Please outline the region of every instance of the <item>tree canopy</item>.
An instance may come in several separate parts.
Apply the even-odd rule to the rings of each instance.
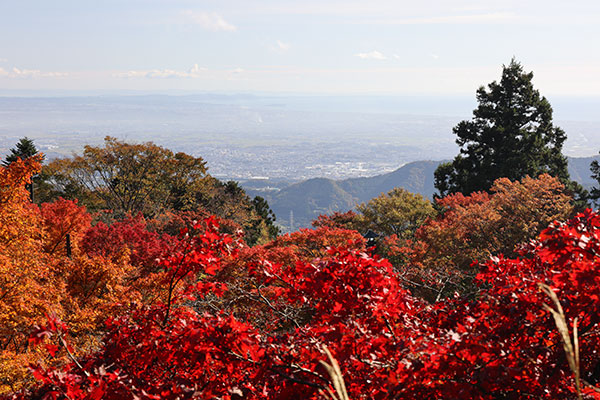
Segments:
[[[170,211],[154,217],[138,216],[92,225],[93,216],[78,202],[62,199],[39,206],[28,201],[25,185],[40,166],[40,155],[0,168],[0,399],[195,399],[392,399],[585,399],[600,398],[600,261],[600,215],[588,210],[561,224],[573,208],[558,179],[547,175],[515,182],[503,178],[496,181],[490,193],[456,194],[438,200],[439,216],[430,218],[413,233],[414,225],[402,220],[391,225],[399,246],[410,247],[405,253],[408,263],[396,267],[378,254],[357,231],[341,228],[355,224],[356,213],[340,213],[318,219],[319,228],[286,234],[266,244],[249,247],[232,221],[201,214],[206,211]],[[222,197],[212,206],[237,217],[244,207],[237,208],[245,195],[238,184],[231,182],[212,187]],[[467,268],[477,293],[470,297],[451,281]],[[407,282],[437,285],[435,302],[427,302]],[[399,189],[380,198],[400,198],[400,206],[391,202],[389,208],[402,210],[415,196]],[[72,240],[72,252],[63,251],[67,234]],[[266,204],[253,205],[269,215]]]
[[[439,295],[444,293],[478,291],[473,285],[471,278],[477,273],[479,266],[476,262],[482,262],[494,256],[516,257],[521,246],[536,238],[542,230],[554,221],[567,219],[574,212],[570,196],[565,193],[564,185],[557,179],[546,174],[534,179],[527,176],[520,181],[513,182],[504,177],[496,180],[489,192],[475,192],[468,196],[458,193],[437,200],[437,205],[442,211],[438,217],[421,226],[415,234],[416,243],[405,245],[404,249],[409,259],[408,263],[417,266],[417,271],[425,271],[436,278],[428,284],[440,289]]]
[[[20,158],[20,159],[24,160],[38,154],[38,151],[33,141],[27,137],[23,137],[16,145],[15,148],[10,149],[10,154],[6,156],[5,160],[2,163],[3,166],[7,166],[16,161]]]
[[[395,188],[386,194],[384,193],[364,204],[359,205],[357,209],[361,214],[358,219],[363,230],[370,229],[380,234],[387,235],[396,235],[403,238],[407,238],[411,237],[419,226],[429,217],[433,217],[436,213],[430,201],[424,198],[419,194],[414,194],[402,188]]]
[[[44,169],[45,177],[51,184],[53,190],[65,197],[80,198],[92,209],[109,209],[118,215],[142,213],[146,215],[153,215],[168,207],[184,208],[191,200],[192,192],[203,183],[202,178],[206,177],[206,169],[204,160],[182,153],[175,153],[150,142],[139,144],[126,143],[112,137],[105,137],[104,147],[85,146],[83,154],[68,158],[54,160]]]
[[[441,196],[459,192],[467,195],[475,191],[488,190],[496,179],[504,177],[513,180],[520,180],[526,176],[535,177],[543,173],[547,173],[558,178],[571,189],[578,189],[577,184],[570,181],[566,158],[561,152],[566,136],[562,129],[553,125],[552,116],[553,110],[548,100],[535,90],[532,83],[533,73],[524,72],[522,65],[513,58],[508,66],[503,66],[502,76],[500,82],[493,81],[486,88],[482,86],[477,90],[476,97],[479,105],[473,112],[473,119],[462,121],[454,127],[453,132],[457,137],[456,142],[460,147],[460,154],[451,162],[440,165],[435,173],[435,185]]]
[[[406,292],[387,260],[371,256],[355,246],[329,247],[324,256],[313,259],[290,256],[292,263],[270,262],[288,249],[250,249],[238,247],[232,237],[220,233],[213,218],[198,224],[206,226],[203,235],[184,237],[161,262],[164,278],[156,289],[163,292],[162,301],[127,310],[106,321],[101,340],[93,351],[73,355],[73,343],[78,334],[53,314],[30,335],[30,347],[49,354],[47,362],[66,361],[49,367],[40,363],[31,366],[38,384],[12,395],[12,399],[50,398],[65,399],[202,399],[206,398],[266,400],[309,399],[482,399],[598,399],[600,352],[598,308],[600,304],[597,252],[599,245],[600,216],[588,210],[566,223],[549,227],[518,259],[494,258],[485,263],[476,279],[483,289],[477,299],[456,297],[428,305]],[[318,243],[321,235],[311,235],[309,243]],[[339,231],[333,235],[340,238],[348,234]],[[242,253],[249,250],[253,251],[247,259]]]
[[[279,231],[274,225],[274,215],[264,199],[251,200],[240,185],[233,181],[222,182],[208,174],[204,160],[182,152],[175,153],[151,142],[141,143],[127,143],[112,137],[105,137],[103,146],[85,146],[83,154],[54,160],[43,168],[37,197],[42,202],[54,201],[60,197],[72,200],[77,199],[92,212],[102,211],[100,219],[109,222],[140,214],[150,219],[172,212],[183,213],[178,218],[184,227],[185,221],[215,215],[231,222],[226,224],[231,233],[243,228],[247,244],[263,243],[277,236]]]

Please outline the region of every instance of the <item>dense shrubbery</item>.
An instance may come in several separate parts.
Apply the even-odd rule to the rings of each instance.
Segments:
[[[505,178],[496,180],[489,192],[475,192],[468,196],[459,193],[437,199],[436,204],[440,211],[438,216],[429,220],[418,228],[413,238],[408,240],[393,234],[384,238],[380,247],[381,253],[392,261],[403,278],[415,291],[432,300],[441,298],[457,291],[464,295],[476,295],[477,287],[473,285],[473,278],[478,271],[477,261],[484,262],[491,257],[502,254],[509,257],[517,256],[519,246],[535,238],[546,227],[555,220],[563,221],[573,214],[572,196],[566,195],[564,185],[557,179],[545,174],[535,179],[526,176],[521,182],[512,182]]]
[[[181,399],[185,398],[262,399],[324,398],[345,391],[350,399],[463,399],[532,398],[563,399],[600,397],[593,387],[600,381],[600,261],[600,216],[589,210],[564,223],[554,222],[535,239],[516,249],[514,242],[536,236],[543,223],[563,215],[560,188],[549,177],[520,183],[500,181],[494,194],[447,198],[443,214],[418,229],[426,230],[448,225],[457,228],[485,210],[485,243],[479,272],[472,266],[476,293],[429,302],[409,293],[401,269],[365,248],[365,241],[357,232],[336,227],[335,219],[322,218],[318,229],[293,233],[261,246],[248,247],[237,232],[221,233],[219,220],[210,216],[194,222],[190,215],[124,219],[111,225],[91,225],[87,211],[73,201],[60,200],[38,207],[31,205],[24,186],[39,160],[31,159],[0,169],[0,321],[0,349],[2,389],[7,398],[118,399]],[[539,208],[530,223],[525,224],[533,211],[528,202],[523,186],[538,188],[556,209]],[[322,361],[329,363],[327,350],[339,364],[345,385],[344,390]],[[503,230],[497,219],[506,218],[515,229]],[[72,242],[70,256],[64,248],[67,232]],[[561,310],[543,288],[547,288],[560,300]],[[495,252],[512,251],[509,259]],[[417,241],[428,237],[416,230]]]

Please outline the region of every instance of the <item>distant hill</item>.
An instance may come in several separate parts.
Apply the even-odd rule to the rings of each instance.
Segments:
[[[320,214],[328,214],[340,210],[348,210],[354,208],[357,203],[357,199],[349,193],[340,187],[339,182],[330,179],[320,178],[313,178],[284,188],[273,196],[264,196],[277,217],[277,223],[286,227],[293,229],[310,226],[310,222]],[[290,222],[291,218],[291,211],[293,214],[293,227]]]
[[[392,172],[371,177],[353,178],[338,181],[324,178],[315,178],[285,186],[280,191],[261,192],[248,187],[247,192],[251,195],[259,195],[266,198],[277,217],[277,222],[288,230],[292,228],[309,227],[311,222],[321,214],[328,214],[338,211],[346,211],[352,209],[358,204],[366,202],[382,193],[386,193],[395,187],[401,187],[414,193],[419,193],[430,199],[436,191],[434,187],[434,171],[442,161],[418,161],[409,163]],[[587,189],[598,183],[591,178],[589,167],[592,160],[600,160],[600,156],[580,158],[569,158],[569,171],[571,178],[583,185]],[[293,213],[293,227],[290,227],[290,212]]]
[[[314,178],[287,186],[276,192],[259,192],[249,189],[248,193],[254,195],[260,195],[266,198],[277,217],[278,224],[290,229],[290,212],[293,212],[293,229],[310,226],[310,222],[322,214],[327,214],[337,211],[346,211],[352,209],[358,204],[369,200],[396,187],[403,187],[412,192],[420,193],[427,197],[431,198],[435,190],[433,183],[433,173],[441,161],[418,161],[407,164],[393,172],[372,177],[352,178],[338,181],[324,178]]]
[[[571,178],[581,184],[584,188],[588,189],[593,186],[597,186],[598,182],[592,179],[591,176],[590,165],[593,160],[600,160],[600,154],[599,156],[587,157],[577,157],[569,158],[569,173]]]
[[[353,178],[340,181],[337,184],[360,202],[366,202],[384,192],[388,192],[395,187],[401,187],[411,192],[420,194],[431,199],[435,191],[434,184],[434,172],[437,167],[442,161],[418,161],[409,163],[398,169],[390,173],[364,178]]]

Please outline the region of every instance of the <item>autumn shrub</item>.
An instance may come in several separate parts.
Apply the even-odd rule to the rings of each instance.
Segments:
[[[595,388],[600,382],[600,215],[588,210],[563,223],[555,222],[518,248],[514,244],[542,229],[542,222],[570,212],[560,186],[545,178],[517,183],[501,180],[493,194],[447,197],[445,214],[422,228],[441,241],[444,222],[449,226],[450,241],[468,239],[478,244],[479,263],[470,265],[477,296],[452,295],[430,304],[405,289],[407,276],[389,261],[371,253],[359,232],[323,226],[286,235],[264,245],[249,247],[237,236],[221,232],[218,218],[209,217],[181,230],[176,237],[149,228],[146,220],[131,218],[89,229],[89,216],[74,202],[62,201],[38,208],[30,204],[24,185],[36,166],[34,162],[17,162],[0,171],[0,328],[0,377],[3,398],[108,399],[318,399],[336,390],[331,369],[321,361],[337,362],[350,399],[557,399],[600,398]],[[562,308],[563,330],[558,330],[548,295],[554,293]],[[61,251],[67,231],[74,236],[71,256]],[[424,240],[418,250],[422,258],[439,249]],[[139,280],[150,275],[153,285],[141,286]],[[457,248],[446,247],[449,263]],[[460,217],[469,229],[458,229]],[[566,339],[571,342],[572,351],[565,352]],[[507,255],[496,255],[496,248],[503,248]],[[501,220],[514,221],[503,229]],[[575,369],[572,361],[579,354]]]
[[[536,238],[539,233],[552,222],[564,220],[573,214],[572,199],[559,180],[546,174],[535,178],[526,177],[521,181],[513,182],[505,178],[497,179],[489,192],[475,192],[468,196],[457,193],[437,200],[437,205],[441,212],[437,218],[430,219],[417,229],[413,240],[404,240],[397,236],[389,236],[382,241],[382,253],[393,261],[412,290],[431,300],[437,300],[456,291],[473,295],[479,291],[473,284],[473,278],[478,270],[478,262],[484,262],[491,257],[502,254],[508,257],[516,257],[520,246]]]
[[[600,288],[600,216],[589,210],[565,223],[554,223],[533,242],[520,250],[518,258],[492,257],[483,266],[475,281],[482,287],[477,299],[455,297],[429,305],[406,292],[389,262],[353,248],[330,247],[326,257],[287,264],[266,262],[247,264],[248,274],[263,289],[261,313],[267,313],[272,323],[255,326],[249,321],[243,322],[221,307],[196,307],[196,300],[226,297],[229,287],[218,278],[230,261],[240,256],[240,248],[231,237],[218,233],[214,219],[205,222],[210,228],[201,236],[186,239],[185,244],[163,263],[167,272],[168,302],[142,307],[130,313],[109,320],[106,336],[99,349],[58,368],[33,368],[41,386],[17,395],[79,399],[88,398],[125,399],[132,398],[317,399],[332,383],[323,363],[325,347],[339,363],[350,399],[417,399],[430,398],[463,399],[527,398],[566,399],[577,398],[575,379],[564,353],[561,335],[550,312],[544,306],[549,300],[538,284],[545,284],[559,297],[569,327],[578,318],[582,397],[599,398],[592,386],[600,382],[600,298],[597,294]],[[61,351],[61,339],[67,337],[66,329],[55,322],[35,332],[33,341],[39,346]],[[294,321],[290,321],[289,307],[302,311]]]
[[[350,210],[351,211],[341,212],[337,211],[329,215],[325,214],[320,215],[310,224],[315,228],[327,227],[332,228],[355,230],[359,231],[364,230],[362,226],[359,219],[359,214],[355,213],[354,211]]]

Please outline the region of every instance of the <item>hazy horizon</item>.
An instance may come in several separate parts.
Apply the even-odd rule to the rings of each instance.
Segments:
[[[5,155],[23,135],[32,138],[49,159],[81,152],[86,144],[100,145],[105,135],[132,142],[152,141],[167,148],[203,157],[207,161],[210,173],[222,179],[242,180],[257,177],[293,181],[319,177],[338,179],[362,176],[371,176],[392,171],[410,161],[451,159],[459,152],[451,129],[461,120],[470,118],[476,104],[474,96],[328,96],[201,93],[182,95],[146,94],[125,96],[116,94],[57,97],[14,97],[0,96],[0,156]],[[600,105],[600,98],[550,98],[555,111],[555,124],[563,128],[568,136],[563,151],[567,156],[583,157],[596,155],[600,149],[600,122],[595,117]]]
[[[329,111],[348,112],[362,111],[372,113],[412,114],[434,116],[460,116],[468,119],[476,105],[475,93],[468,95],[437,95],[415,94],[395,95],[374,93],[370,94],[337,94],[313,93],[238,91],[220,91],[168,90],[162,91],[148,90],[17,90],[0,90],[0,98],[58,98],[80,98],[91,97],[108,98],[112,97],[123,98],[148,97],[198,97],[210,102],[217,102],[242,104],[251,100],[262,102],[280,99],[292,103],[296,110],[312,110],[321,109],[325,103]],[[555,120],[591,121],[600,121],[600,94],[595,96],[582,96],[566,95],[545,96],[550,102],[553,108]]]

